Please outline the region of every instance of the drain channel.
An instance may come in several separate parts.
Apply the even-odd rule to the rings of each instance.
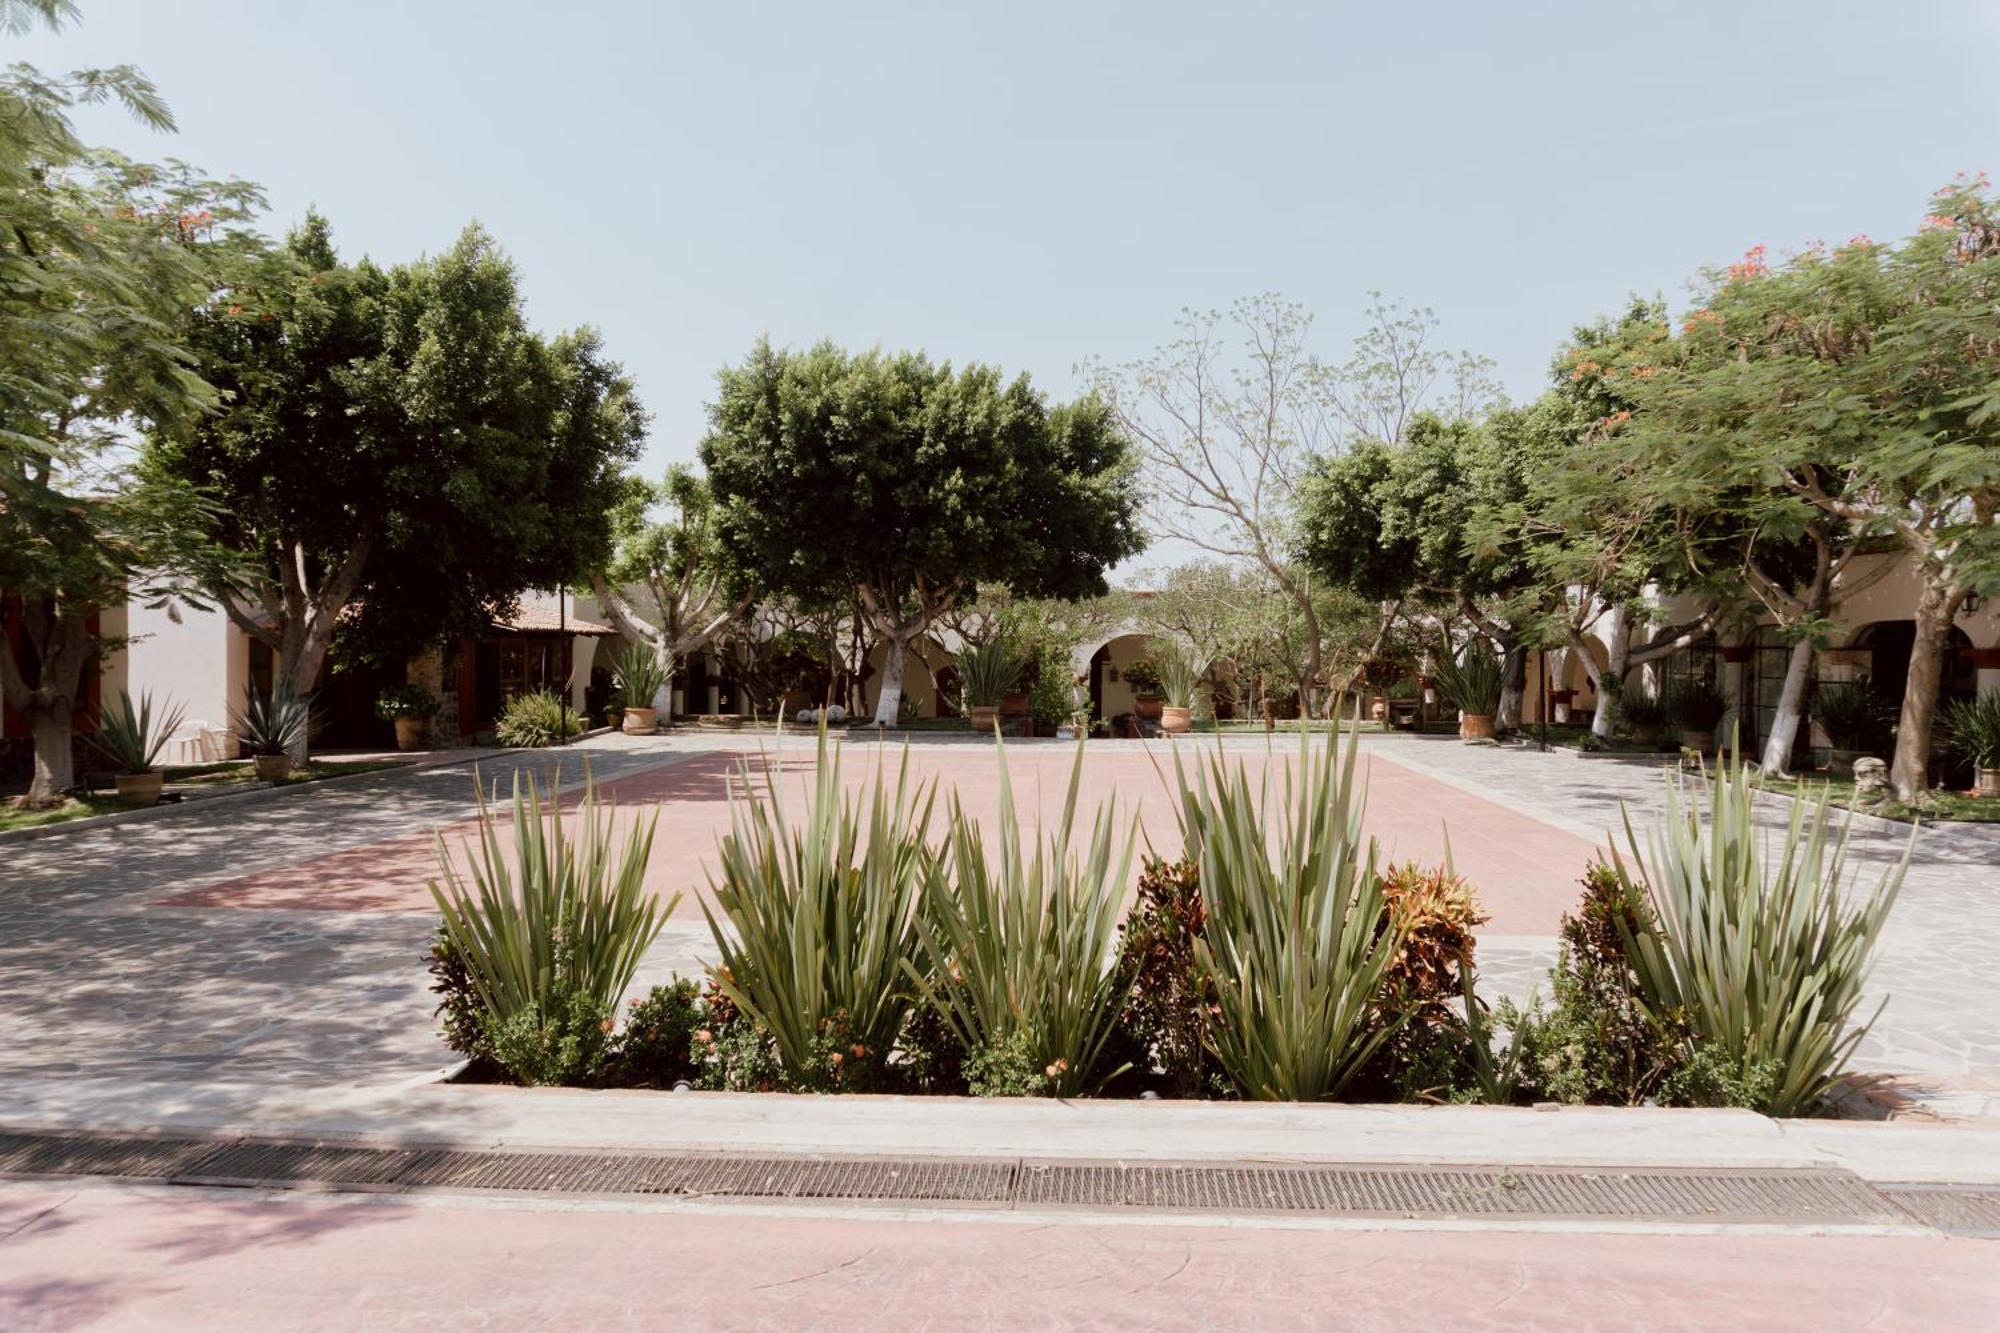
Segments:
[[[1049,1208],[1115,1208],[1423,1220],[1490,1219],[1851,1225],[1922,1225],[1963,1234],[2000,1234],[2000,1192],[1900,1186],[1877,1190],[1846,1170],[1643,1170],[1319,1164],[1105,1163],[1021,1160],[704,1154],[582,1153],[370,1147],[259,1141],[0,1133],[0,1175],[98,1177],[186,1184],[384,1190],[508,1191],[601,1196],[652,1196]]]

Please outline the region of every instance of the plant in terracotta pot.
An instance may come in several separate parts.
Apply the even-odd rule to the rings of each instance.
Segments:
[[[1193,710],[1202,691],[1202,681],[1207,666],[1177,644],[1165,644],[1156,655],[1155,663],[1162,700],[1161,730],[1169,735],[1185,733],[1190,729]]]
[[[1619,724],[1633,744],[1648,749],[1657,747],[1667,720],[1666,709],[1659,698],[1643,688],[1628,688],[1617,696],[1616,713]]]
[[[119,691],[120,711],[103,715],[95,733],[90,736],[91,743],[119,769],[116,781],[119,798],[135,805],[152,805],[159,799],[164,782],[158,759],[184,719],[184,709],[177,705],[156,718],[150,693],[143,693],[136,709],[127,691]]]
[[[1018,685],[1022,667],[1011,644],[1001,638],[988,643],[967,648],[958,655],[958,667],[962,688],[962,706],[972,730],[984,733],[994,732],[1001,705]]]
[[[1712,680],[1705,676],[1686,676],[1670,681],[1660,697],[1669,725],[1679,730],[1683,748],[1707,753],[1715,748],[1715,729],[1728,711],[1728,701]]]
[[[627,643],[612,659],[612,672],[615,686],[625,702],[622,717],[622,730],[629,734],[650,734],[657,730],[658,716],[653,703],[666,683],[666,672],[655,650],[649,644]]]
[[[260,694],[253,686],[247,688],[244,706],[232,713],[232,723],[242,746],[251,757],[259,780],[280,781],[292,771],[294,753],[303,751],[311,730],[311,695],[298,695],[282,687],[268,695]]]
[[[1156,721],[1162,716],[1163,706],[1161,673],[1153,658],[1139,658],[1123,669],[1124,680],[1132,691],[1136,700],[1135,711],[1139,717]]]
[[[375,711],[378,717],[394,724],[397,747],[400,751],[412,751],[428,748],[432,720],[440,710],[441,701],[422,685],[411,683],[384,689],[376,698]]]
[[[1822,683],[1816,689],[1811,707],[1811,716],[1826,736],[1830,747],[1829,766],[1836,773],[1851,774],[1856,760],[1871,756],[1886,738],[1887,728],[1883,710],[1866,679]]]
[[[1941,718],[1944,735],[1952,750],[1972,763],[1975,771],[1974,794],[1981,797],[2000,797],[2000,693],[1989,692],[1971,700],[1955,700],[1947,706]]]
[[[1460,712],[1460,736],[1465,741],[1491,740],[1495,733],[1494,719],[1505,686],[1501,661],[1480,642],[1476,640],[1467,646],[1456,660],[1446,657],[1440,658],[1433,673],[1439,692]]]

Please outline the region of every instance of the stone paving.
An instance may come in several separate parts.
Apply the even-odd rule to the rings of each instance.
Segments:
[[[464,829],[473,806],[467,767],[375,774],[262,799],[222,802],[0,849],[0,1078],[264,1082],[292,1085],[376,1085],[424,1077],[450,1058],[433,1035],[421,961],[435,920],[423,882],[435,869],[434,829]],[[1449,738],[1386,736],[1365,741],[1372,777],[1369,823],[1391,857],[1439,860],[1448,845],[1457,867],[1478,885],[1495,920],[1482,933],[1482,982],[1495,993],[1528,994],[1552,957],[1554,926],[1586,861],[1620,823],[1621,801],[1639,821],[1657,814],[1663,786],[1656,768],[1626,762],[1463,746]],[[1914,1093],[1941,1112],[1983,1115],[2000,1091],[2000,980],[1979,965],[2000,933],[2000,828],[1927,831],[1886,942],[1877,986],[1894,997],[1861,1055],[1864,1068],[1915,1076]],[[657,738],[597,737],[559,755],[489,754],[478,771],[504,794],[516,772],[562,770],[572,788],[584,761],[625,810],[658,810],[661,821],[650,884],[661,892],[695,888],[642,966],[639,985],[696,970],[709,942],[695,900],[716,835],[726,826],[730,775],[760,742],[753,737],[681,735]],[[1110,790],[1139,810],[1154,849],[1168,852],[1179,842],[1155,757],[1127,744],[1091,750],[1085,803]],[[955,786],[975,816],[990,821],[998,790],[990,746],[924,736],[912,741],[913,768]],[[1007,754],[1023,808],[1052,814],[1068,771],[1068,745],[1017,741]],[[1897,835],[1870,827],[1856,831],[1855,861],[1875,867],[1901,853]],[[782,763],[787,784],[810,768],[810,743],[791,739]],[[848,741],[847,780],[861,781],[875,747]],[[1232,738],[1229,750],[1259,756],[1263,738]]]

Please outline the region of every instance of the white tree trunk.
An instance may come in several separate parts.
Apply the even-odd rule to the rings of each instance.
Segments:
[[[1496,729],[1502,733],[1520,730],[1523,701],[1526,689],[1527,649],[1518,645],[1507,650],[1503,657],[1503,686],[1495,721]]]
[[[70,708],[67,700],[59,700],[56,706],[36,709],[31,715],[31,728],[33,739],[33,773],[25,801],[30,807],[55,803],[75,782],[73,756],[73,734]]]
[[[884,674],[874,719],[878,726],[891,727],[898,725],[907,651],[908,638],[901,635],[890,635],[886,640]]]
[[[1762,767],[1768,773],[1786,775],[1801,720],[1805,692],[1814,652],[1811,640],[1801,638],[1792,648],[1770,735],[1766,739],[1762,753]],[[1745,697],[1738,700],[1736,710],[1739,729],[1754,706],[1755,700]],[[1744,738],[1739,736],[1737,744],[1742,744]]]
[[[1623,687],[1629,667],[1630,625],[1624,606],[1612,606],[1606,613],[1603,624],[1607,651],[1607,664],[1596,673],[1594,681],[1597,695],[1597,705],[1593,715],[1592,733],[1602,739],[1609,739],[1616,721],[1616,697]],[[1587,668],[1595,660],[1585,649],[1584,654]]]

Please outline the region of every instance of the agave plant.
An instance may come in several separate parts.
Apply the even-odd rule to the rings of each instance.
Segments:
[[[312,695],[298,695],[281,684],[268,694],[260,694],[253,685],[246,688],[244,705],[231,713],[232,725],[245,749],[253,755],[298,755],[304,753],[311,726]]]
[[[929,867],[921,929],[927,966],[906,969],[967,1048],[974,1053],[1024,1046],[1053,1096],[1089,1093],[1120,1071],[1104,1067],[1131,987],[1131,976],[1117,962],[1117,922],[1130,879],[1137,838],[1137,816],[1120,820],[1115,796],[1099,806],[1087,846],[1080,854],[1073,846],[1084,746],[1079,740],[1059,821],[1054,829],[1031,839],[1023,830],[1002,750],[997,862],[989,860],[980,827],[953,797],[944,856]]]
[[[121,689],[119,693],[119,711],[102,715],[97,731],[90,736],[91,743],[117,766],[122,773],[137,775],[155,772],[161,755],[184,720],[185,708],[176,705],[155,719],[151,692],[143,693],[136,709],[128,692]]]
[[[1337,1097],[1403,1019],[1380,1012],[1377,1003],[1400,949],[1402,922],[1386,909],[1375,843],[1360,833],[1365,794],[1354,778],[1359,732],[1351,732],[1344,752],[1330,729],[1315,752],[1311,736],[1302,731],[1297,766],[1271,761],[1254,787],[1241,760],[1230,765],[1219,750],[1189,777],[1176,758],[1183,837],[1199,872],[1207,926],[1195,954],[1220,1006],[1210,1035],[1217,1061],[1244,1097],[1313,1101]]]
[[[1458,658],[1441,657],[1433,669],[1433,676],[1439,690],[1461,714],[1491,717],[1497,712],[1504,687],[1503,669],[1498,658],[1476,640],[1465,648]]]
[[[1946,707],[1941,718],[1944,735],[1952,749],[1979,769],[1987,770],[2000,769],[2000,694],[1987,693],[1973,700],[1955,700]]]
[[[1166,705],[1179,708],[1191,708],[1195,705],[1208,664],[1200,660],[1178,644],[1167,642],[1161,644],[1153,658],[1162,697]]]
[[[966,707],[998,707],[1016,687],[1021,673],[1021,665],[1011,644],[1002,638],[989,643],[969,648],[960,653],[958,663]]]
[[[1865,678],[1860,680],[1820,682],[1815,691],[1811,708],[1812,719],[1819,724],[1834,749],[1848,751],[1864,751],[1874,748],[1881,740],[1887,728],[1882,709]]]
[[[657,653],[649,644],[628,643],[612,658],[611,668],[614,682],[631,708],[650,708],[667,681],[666,673]]]
[[[551,691],[539,690],[517,695],[507,701],[495,725],[495,738],[504,747],[539,748],[565,741],[584,730],[585,724],[581,713],[569,707],[565,700]]]
[[[1666,812],[1643,851],[1627,817],[1628,858],[1614,850],[1614,872],[1627,893],[1644,893],[1653,920],[1637,930],[1621,924],[1644,1006],[1663,1027],[1686,1026],[1699,1046],[1750,1085],[1768,1088],[1760,1109],[1778,1117],[1805,1113],[1833,1085],[1873,1019],[1854,1021],[1880,933],[1901,887],[1916,834],[1871,894],[1858,892],[1846,870],[1848,827],[1830,833],[1828,796],[1793,803],[1781,846],[1754,824],[1755,783],[1740,759],[1720,764],[1708,786],[1706,809],[1678,773],[1668,773]]]
[[[483,1005],[496,1057],[525,1083],[568,1082],[588,1075],[601,1060],[609,1023],[640,962],[679,900],[677,893],[664,904],[643,889],[658,813],[620,829],[615,804],[601,799],[589,778],[566,831],[559,778],[545,802],[533,774],[515,774],[511,814],[512,847],[507,848],[476,773],[478,839],[463,846],[465,866],[461,869],[440,832],[435,837],[441,877],[428,882],[444,928]]]
[[[922,956],[915,911],[932,854],[925,843],[935,797],[934,786],[913,781],[906,747],[893,784],[878,765],[864,803],[843,791],[840,756],[821,727],[815,778],[802,821],[791,821],[773,765],[766,769],[760,793],[746,768],[747,798],[732,799],[731,830],[720,842],[720,875],[711,877],[714,910],[702,904],[720,962],[710,972],[717,987],[773,1039],[780,1060],[794,1086],[819,1087],[828,1072],[818,1066],[826,1037],[837,1031],[862,1051],[854,1055],[866,1068],[881,1069],[903,1028],[911,1004],[906,968]]]

